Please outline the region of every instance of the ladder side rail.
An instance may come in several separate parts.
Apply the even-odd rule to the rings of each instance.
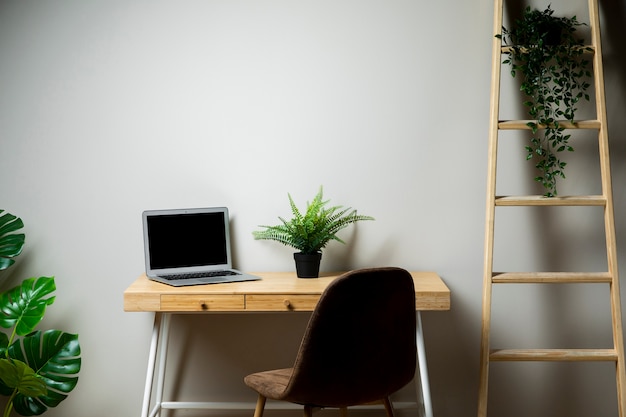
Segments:
[[[591,32],[591,42],[595,52],[593,56],[593,69],[597,118],[601,124],[598,137],[599,143],[600,163],[602,190],[607,202],[605,208],[605,229],[608,269],[612,277],[612,281],[610,290],[614,348],[617,353],[618,359],[616,367],[617,397],[620,417],[624,417],[626,412],[626,373],[624,361],[624,348],[620,292],[616,250],[616,241],[609,150],[607,117],[602,48],[598,0],[588,0]]]
[[[502,32],[503,14],[503,0],[494,0],[494,11],[492,49],[491,82],[490,112],[487,185],[485,233],[484,241],[485,249],[484,253],[482,315],[480,357],[480,377],[479,384],[478,417],[486,417],[487,412],[489,366],[491,313],[493,254],[496,183],[499,124],[499,119],[502,55],[502,40],[494,36]]]

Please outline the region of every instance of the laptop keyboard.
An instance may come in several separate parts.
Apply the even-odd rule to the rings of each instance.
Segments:
[[[235,271],[225,270],[220,271],[211,271],[196,273],[174,274],[166,275],[162,275],[159,277],[169,280],[189,279],[194,278],[218,277],[222,276],[226,276],[241,275]]]

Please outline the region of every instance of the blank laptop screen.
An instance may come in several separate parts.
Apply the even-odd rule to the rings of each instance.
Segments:
[[[182,267],[195,267],[207,265],[223,265],[228,262],[225,232],[225,220],[223,211],[216,213],[191,213],[148,217],[147,222],[150,250],[150,261],[151,269],[162,269]]]

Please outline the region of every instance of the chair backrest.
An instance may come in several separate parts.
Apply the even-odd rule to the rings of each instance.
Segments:
[[[294,370],[285,392],[289,400],[297,403],[330,407],[344,407],[382,399],[406,385],[413,378],[416,364],[416,324],[415,295],[412,277],[407,271],[399,268],[372,268],[349,272],[336,279],[323,293],[309,322],[294,365]]]

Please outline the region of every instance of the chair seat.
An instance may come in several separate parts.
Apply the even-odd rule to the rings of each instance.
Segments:
[[[245,384],[267,398],[275,400],[282,400],[284,396],[285,390],[293,372],[293,368],[284,368],[286,369],[269,370],[248,375],[244,379]]]
[[[303,404],[303,402],[289,397],[286,392],[287,386],[295,368],[285,368],[260,372],[248,375],[243,379],[246,385],[256,391],[264,397],[274,400],[290,401],[304,405],[323,408],[326,407],[343,407],[353,405],[359,405],[362,403],[356,404],[349,403],[345,404],[327,404],[311,403]],[[378,404],[385,401],[384,397],[380,399],[372,400],[367,403],[371,404]]]

